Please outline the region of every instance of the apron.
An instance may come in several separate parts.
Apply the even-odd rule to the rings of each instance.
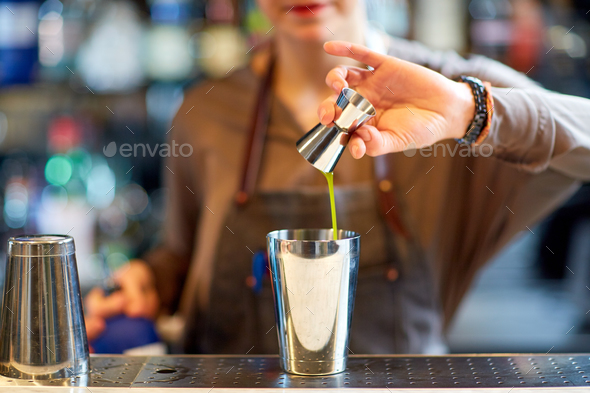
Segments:
[[[213,269],[208,308],[198,312],[187,324],[184,339],[184,349],[186,353],[237,354],[277,354],[278,350],[270,272],[267,261],[263,262],[262,275],[253,276],[253,261],[266,250],[266,234],[276,229],[326,228],[331,226],[330,206],[327,186],[290,192],[256,192],[255,185],[270,116],[270,89],[273,66],[272,61],[260,89],[250,131],[250,137],[245,147],[245,161],[240,190],[236,196],[236,202],[226,216],[224,224],[226,228],[219,238]],[[361,234],[361,248],[355,305],[351,329],[349,347],[352,353],[426,353],[437,354],[446,352],[442,331],[442,315],[432,268],[418,246],[409,237],[396,235],[384,217],[379,201],[378,189],[372,181],[364,184],[335,188],[335,195],[339,229],[353,230]]]

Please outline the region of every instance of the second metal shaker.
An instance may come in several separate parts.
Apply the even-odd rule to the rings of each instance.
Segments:
[[[72,237],[61,235],[24,235],[9,239],[0,331],[0,374],[9,377],[42,380],[73,377],[89,373],[89,355],[75,255],[74,241]]]
[[[372,104],[361,95],[350,88],[344,88],[341,92],[336,102],[338,107],[342,109],[342,113],[334,122],[327,125],[319,124],[307,133],[296,143],[297,149],[303,157],[319,170],[328,173],[333,171],[343,152],[347,144],[351,134],[358,128],[362,126],[366,121],[375,116],[376,112]]]

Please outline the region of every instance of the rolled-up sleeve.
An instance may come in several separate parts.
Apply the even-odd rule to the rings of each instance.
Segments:
[[[564,95],[537,88],[503,88],[493,87],[492,92],[494,99],[494,112],[490,133],[484,142],[494,147],[494,157],[514,164],[524,170],[536,173],[551,168],[569,177],[581,180],[590,180],[590,100],[583,98]]]

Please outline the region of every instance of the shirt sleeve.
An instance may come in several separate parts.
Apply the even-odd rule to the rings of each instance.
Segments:
[[[489,135],[484,141],[493,147],[495,157],[513,164],[526,171],[538,173],[550,168],[569,177],[580,180],[590,180],[590,100],[556,93],[539,88],[518,88],[492,88],[495,113]]]
[[[546,90],[522,73],[496,61],[477,55],[465,58],[452,51],[440,51],[432,50],[416,42],[395,39],[389,54],[420,64],[439,72],[449,78],[454,79],[461,75],[470,75],[491,83],[494,102],[494,114],[489,135],[483,142],[493,146],[493,156],[528,172],[537,173],[550,169],[577,180],[590,180],[590,99],[565,95]]]

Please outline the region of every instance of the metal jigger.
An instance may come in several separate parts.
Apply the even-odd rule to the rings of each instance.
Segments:
[[[327,125],[319,124],[307,133],[296,143],[297,149],[303,157],[319,170],[328,173],[333,171],[341,156],[347,144],[351,134],[377,113],[372,104],[362,96],[350,88],[344,88],[340,93],[336,103],[343,110],[337,120]]]
[[[0,374],[12,378],[43,380],[79,376],[89,372],[89,355],[76,262],[74,241],[72,237],[60,235],[24,235],[9,239],[4,291],[0,336]]]

